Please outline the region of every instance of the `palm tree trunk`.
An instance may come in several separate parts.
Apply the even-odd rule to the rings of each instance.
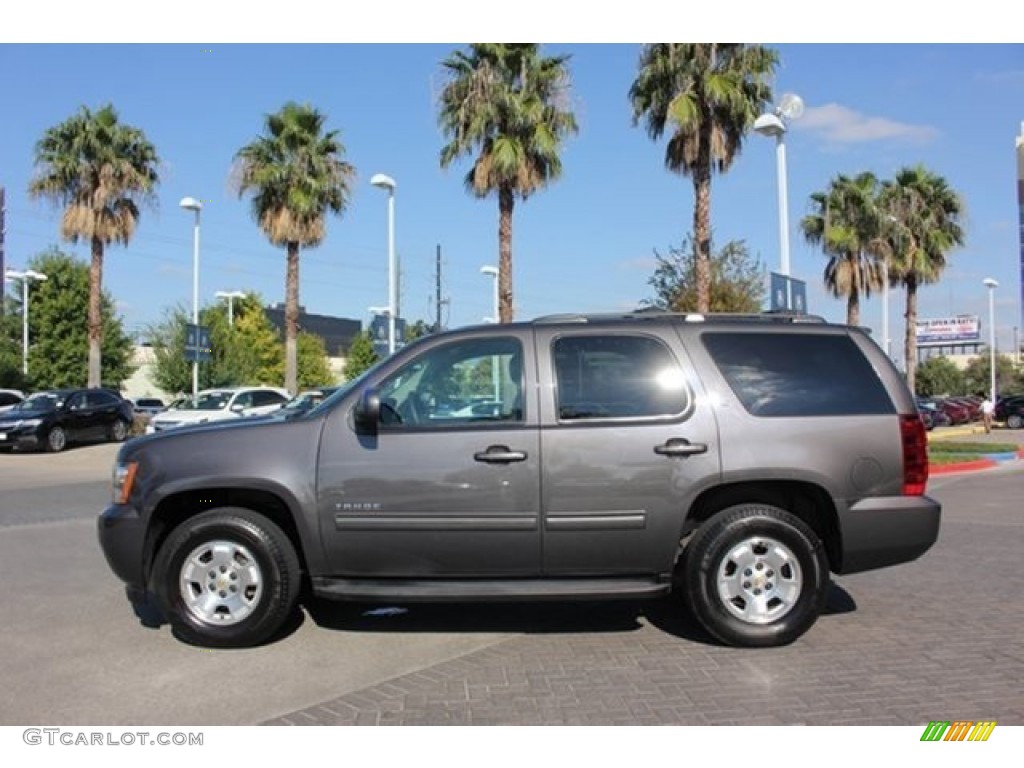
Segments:
[[[848,297],[847,316],[847,324],[851,326],[858,326],[860,323],[860,297],[858,288],[853,286]]]
[[[906,381],[912,393],[916,392],[915,388],[917,351],[916,336],[917,301],[916,297],[917,283],[915,275],[911,273],[905,278],[906,296],[906,309],[905,318],[906,322],[905,341],[905,361]]]
[[[288,242],[287,248],[286,298],[285,315],[285,387],[291,395],[297,394],[297,343],[299,304],[299,246],[297,242]]]
[[[514,316],[512,281],[512,218],[514,206],[514,194],[511,187],[501,186],[499,190],[499,266],[498,284],[499,298],[499,313],[498,322],[503,323],[513,322]]]
[[[94,236],[91,240],[91,260],[89,277],[88,334],[88,362],[87,387],[100,387],[102,382],[101,361],[102,327],[101,307],[102,287],[103,243],[99,238]]]
[[[702,136],[697,163],[694,171],[693,180],[695,199],[693,227],[695,238],[695,252],[696,262],[695,267],[697,287],[697,313],[708,313],[710,309],[710,285],[711,281],[710,264],[711,235],[710,226],[711,180],[710,131],[706,137]]]

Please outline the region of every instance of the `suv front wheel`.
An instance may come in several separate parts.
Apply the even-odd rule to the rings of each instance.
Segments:
[[[160,548],[154,564],[152,586],[160,608],[181,638],[194,644],[213,647],[236,647],[256,645],[268,639],[277,631],[296,608],[300,584],[300,566],[293,546],[281,529],[262,515],[242,508],[222,508],[207,511],[185,521],[174,529]]]
[[[691,608],[703,626],[718,639],[730,645],[756,647],[786,645],[811,628],[824,606],[829,582],[827,562],[821,541],[806,523],[787,511],[766,504],[744,504],[722,510],[705,522],[688,544],[684,554],[683,570],[686,596]]]

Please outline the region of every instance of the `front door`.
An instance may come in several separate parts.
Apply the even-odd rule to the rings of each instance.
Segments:
[[[539,445],[535,388],[526,384],[536,379],[530,334],[524,330],[500,337],[468,335],[459,339],[418,345],[418,353],[407,355],[364,384],[377,390],[382,404],[376,434],[356,434],[349,412],[360,391],[330,413],[323,435],[319,468],[318,508],[322,535],[332,576],[355,578],[505,577],[537,575],[540,567]]]

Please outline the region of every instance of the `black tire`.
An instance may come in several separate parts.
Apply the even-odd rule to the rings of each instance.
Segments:
[[[686,546],[683,564],[684,591],[692,611],[708,632],[726,644],[749,647],[766,647],[790,644],[811,627],[824,607],[829,583],[828,565],[821,541],[808,525],[787,511],[765,504],[744,504],[722,510],[704,523]]]
[[[1024,417],[1018,414],[1012,414],[1007,417],[1006,424],[1009,429],[1020,429],[1024,424]]]
[[[244,647],[261,644],[278,631],[296,608],[301,578],[299,561],[292,543],[278,526],[258,513],[246,509],[226,507],[207,511],[185,521],[172,531],[157,552],[151,579],[151,587],[160,609],[181,639],[193,644],[211,647]]]
[[[121,419],[116,419],[109,429],[109,440],[113,442],[123,442],[127,437],[132,426]]]
[[[45,447],[46,451],[53,453],[60,452],[66,448],[67,442],[67,435],[65,430],[59,426],[53,426],[47,434]]]

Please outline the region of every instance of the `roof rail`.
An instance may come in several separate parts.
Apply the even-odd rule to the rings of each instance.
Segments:
[[[668,318],[681,320],[689,323],[712,322],[747,322],[809,324],[823,324],[828,322],[821,316],[788,312],[736,313],[716,313],[676,312],[653,307],[645,307],[634,311],[623,313],[571,313],[544,315],[533,320],[533,324],[542,325],[574,323],[584,324],[623,320],[641,321]]]

